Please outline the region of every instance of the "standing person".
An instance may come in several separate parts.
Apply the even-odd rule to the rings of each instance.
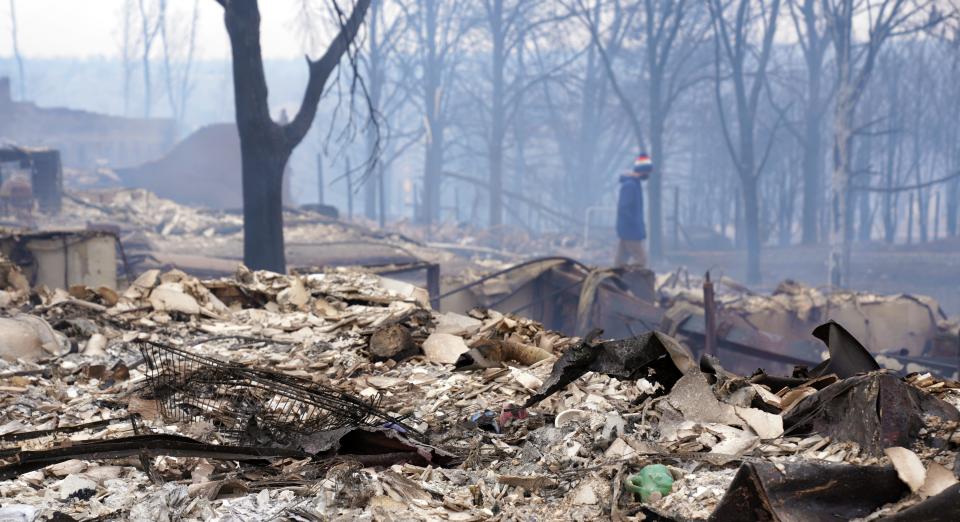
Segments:
[[[617,211],[617,232],[619,240],[614,264],[617,268],[629,264],[635,266],[646,267],[647,257],[643,241],[647,238],[644,215],[644,207],[642,182],[648,178],[653,169],[652,159],[646,153],[642,153],[635,159],[632,171],[620,177],[620,187]]]

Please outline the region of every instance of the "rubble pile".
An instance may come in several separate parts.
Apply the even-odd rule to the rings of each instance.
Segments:
[[[179,271],[146,271],[123,291],[78,286],[65,290],[42,289],[8,302],[0,328],[0,444],[0,516],[23,520],[177,520],[228,519],[343,520],[347,519],[477,520],[500,516],[511,519],[738,520],[747,509],[766,520],[819,520],[827,517],[916,520],[911,513],[935,513],[944,520],[955,519],[960,438],[960,384],[920,373],[903,378],[881,368],[852,334],[834,322],[820,327],[826,361],[785,375],[761,372],[738,376],[708,355],[696,360],[685,346],[664,333],[649,333],[622,340],[605,340],[599,331],[577,339],[550,331],[530,319],[479,309],[465,315],[432,311],[422,288],[342,267],[299,277],[240,269],[231,277],[203,281]],[[7,341],[13,328],[31,328],[32,341],[12,353]],[[18,287],[8,274],[3,292]]]
[[[790,280],[784,281],[770,294],[758,294],[725,276],[716,281],[715,301],[719,316],[718,330],[728,337],[741,339],[743,344],[787,355],[800,360],[815,362],[820,359],[824,347],[810,334],[816,326],[830,319],[837,321],[871,348],[881,366],[897,371],[916,372],[933,371],[958,378],[954,361],[960,341],[960,318],[949,318],[935,299],[925,296],[904,294],[884,295],[848,290],[829,290],[808,286]],[[693,277],[682,268],[674,272],[657,276],[656,289],[660,307],[664,309],[669,320],[664,329],[681,337],[688,335],[680,325],[690,317],[703,314],[704,303],[703,278]],[[947,363],[952,369],[941,367],[930,368],[925,364],[936,358],[950,359]]]
[[[145,189],[112,188],[66,192],[61,213],[54,215],[38,215],[36,226],[41,229],[73,228],[79,222],[89,227],[116,231],[125,251],[130,271],[136,274],[151,268],[168,269],[174,267],[189,268],[193,272],[211,275],[227,275],[242,257],[242,214],[238,211],[213,210],[188,206],[160,197]],[[429,247],[398,232],[379,233],[360,225],[342,222],[313,210],[285,208],[284,219],[286,241],[290,249],[288,256],[291,266],[314,266],[318,264],[316,248],[321,247],[330,252],[333,245],[354,245],[350,251],[357,256],[357,245],[368,245],[398,252],[435,263],[459,259],[457,255],[442,249]]]

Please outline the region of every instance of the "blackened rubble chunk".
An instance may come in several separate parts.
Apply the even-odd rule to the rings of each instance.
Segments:
[[[710,521],[750,520],[760,522],[809,522],[845,520],[866,516],[885,504],[897,501],[910,492],[908,487],[899,479],[893,467],[861,466],[838,464],[785,463],[783,471],[769,462],[747,462],[742,465],[730,486],[711,516]]]
[[[419,351],[413,340],[409,329],[401,324],[395,323],[380,328],[373,332],[369,341],[368,347],[371,357],[374,361],[382,361],[392,359],[398,361],[417,355]]]
[[[687,350],[673,338],[658,332],[650,332],[630,339],[593,343],[591,339],[600,333],[594,332],[582,342],[566,351],[555,363],[550,375],[539,392],[530,397],[523,407],[531,407],[591,371],[604,374],[622,380],[635,380],[647,377],[652,369],[657,382],[661,384],[665,394],[688,371],[696,368],[696,364]]]
[[[857,442],[864,451],[879,457],[885,448],[894,446],[911,447],[924,425],[923,415],[932,415],[947,420],[960,420],[960,413],[951,405],[909,385],[885,370],[849,378],[829,386],[803,399],[784,416],[784,423],[788,434],[817,433],[839,440]]]

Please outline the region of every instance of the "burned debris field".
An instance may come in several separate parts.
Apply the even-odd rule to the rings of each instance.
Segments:
[[[0,0],[0,522],[460,521],[954,522],[960,519],[960,0]]]
[[[131,246],[110,232],[24,233],[6,237],[0,271],[3,340],[0,490],[4,515],[28,520],[355,519],[415,520],[552,519],[685,520],[754,520],[951,520],[957,515],[960,384],[957,378],[958,326],[928,297],[823,291],[787,282],[768,295],[755,294],[727,279],[709,282],[680,271],[654,277],[647,270],[610,270],[589,291],[561,291],[569,279],[597,277],[594,270],[560,257],[497,270],[397,236],[375,239],[372,232],[302,217],[290,219],[291,235],[310,233],[363,244],[374,242],[493,275],[472,286],[444,277],[445,296],[377,272],[399,272],[405,265],[318,268],[286,275],[244,268],[202,278],[159,266],[150,253]],[[228,243],[207,230],[231,226],[153,196],[179,230],[144,221],[135,234],[143,242]],[[61,217],[124,215],[142,194],[118,192],[94,205],[83,194],[65,202]],[[89,261],[108,258],[109,270],[81,273],[64,286],[65,260]],[[501,312],[544,293],[556,295],[519,313]],[[416,267],[399,275],[424,281],[427,270]],[[50,250],[25,267],[10,260]],[[579,323],[608,329],[572,336]],[[903,350],[877,351],[871,344],[903,346]]]

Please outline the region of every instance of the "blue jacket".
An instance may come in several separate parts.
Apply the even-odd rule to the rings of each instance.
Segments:
[[[617,234],[620,239],[638,241],[645,240],[647,236],[644,217],[644,207],[642,182],[640,178],[635,176],[620,176],[621,183],[617,210]]]

